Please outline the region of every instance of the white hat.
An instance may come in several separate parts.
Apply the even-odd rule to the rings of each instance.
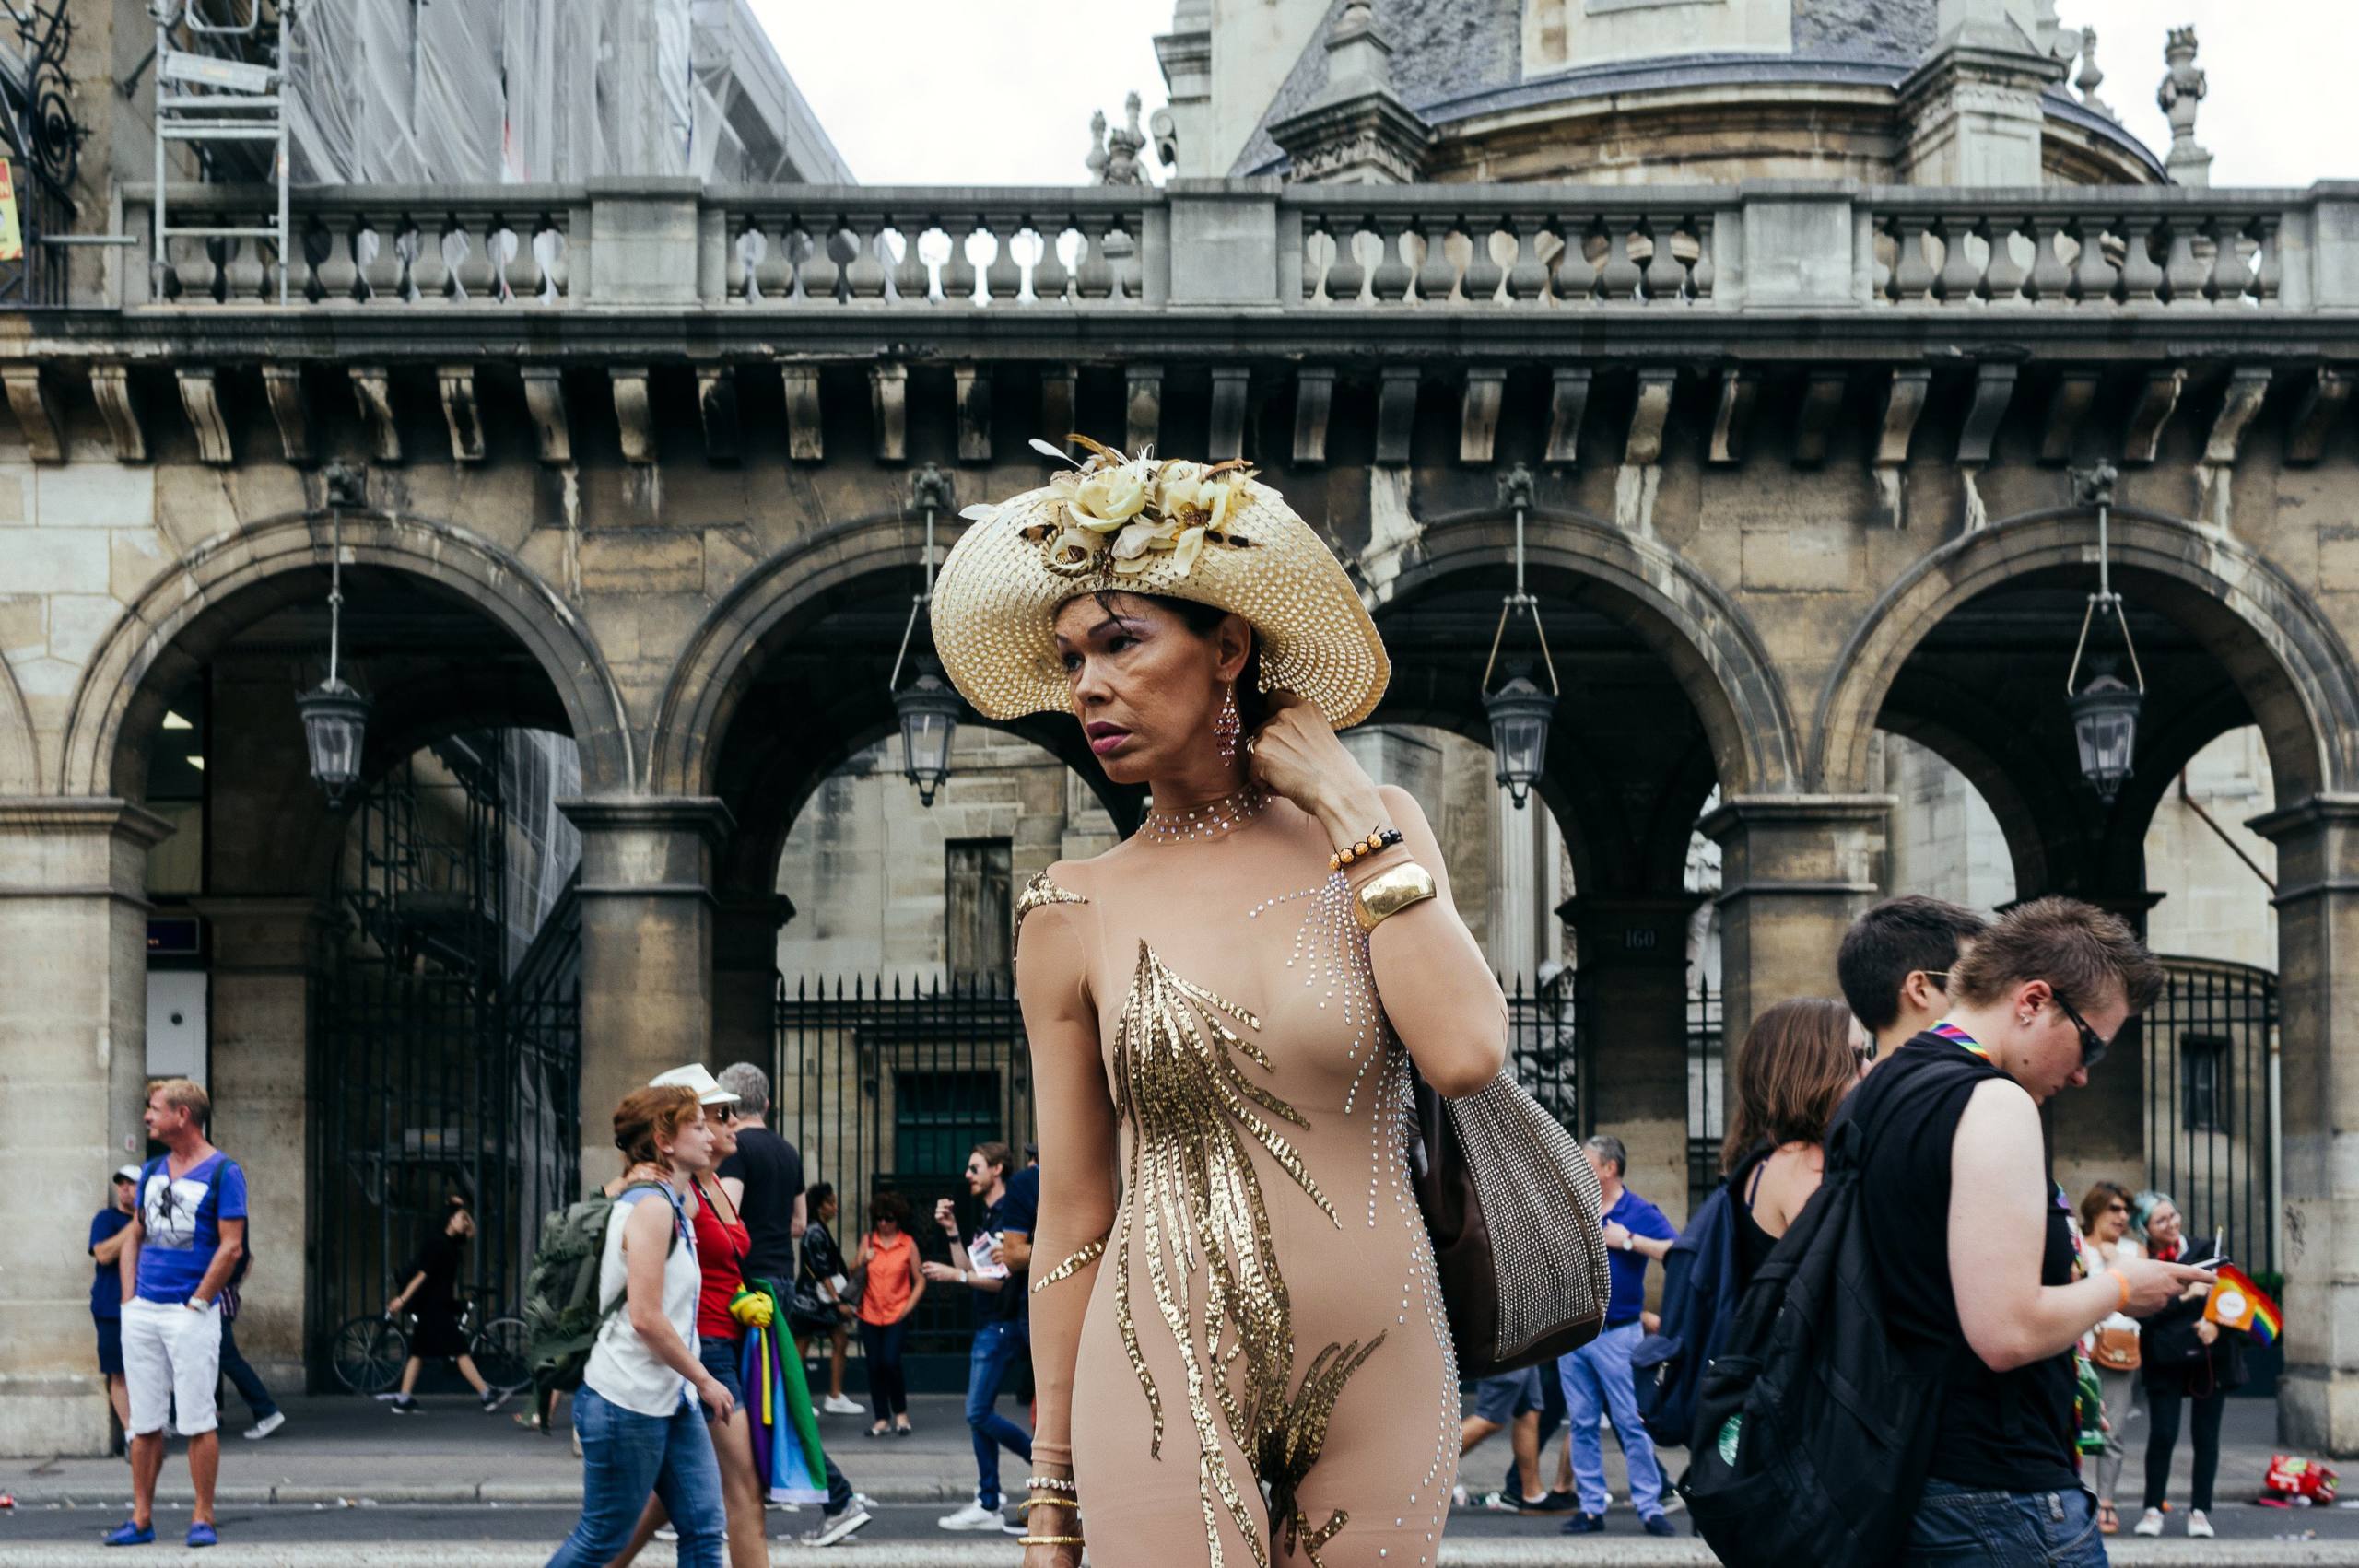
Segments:
[[[140,1178],[142,1167],[135,1164],[125,1164],[115,1171],[113,1179],[135,1182]]]
[[[733,1105],[738,1103],[740,1096],[720,1085],[710,1070],[700,1063],[694,1063],[664,1071],[650,1081],[650,1087],[687,1086],[697,1091],[700,1105],[710,1106]]]

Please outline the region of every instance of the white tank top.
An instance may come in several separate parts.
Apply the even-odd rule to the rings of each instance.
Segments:
[[[687,1379],[654,1355],[631,1324],[627,1301],[607,1318],[593,1345],[583,1374],[585,1384],[612,1403],[640,1414],[665,1418],[692,1399]],[[694,1317],[700,1287],[700,1267],[695,1253],[692,1230],[684,1223],[674,1203],[674,1223],[680,1243],[669,1250],[663,1272],[663,1314],[694,1357],[699,1348]],[[616,1301],[625,1290],[627,1279],[623,1243],[628,1219],[639,1201],[668,1201],[663,1191],[643,1187],[618,1196],[606,1230],[598,1284],[601,1303]]]

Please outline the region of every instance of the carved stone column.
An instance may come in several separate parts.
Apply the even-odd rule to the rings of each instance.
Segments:
[[[1587,1038],[1584,1124],[1622,1139],[1629,1153],[1625,1183],[1680,1223],[1698,1195],[1689,1190],[1687,1146],[1690,1092],[1688,1057],[1686,930],[1699,895],[1640,897],[1578,895],[1559,910],[1575,928],[1579,956],[1580,1026]]]
[[[714,1015],[713,1059],[716,1065],[748,1059],[775,1075],[773,1042],[779,932],[793,917],[796,907],[785,895],[727,895],[715,906],[713,1002]]]
[[[305,1260],[313,1180],[308,1166],[308,1069],[313,975],[323,967],[331,911],[319,899],[305,896],[217,896],[194,901],[210,931],[209,1091],[215,1105],[213,1140],[238,1160],[255,1196],[249,1223],[254,1259],[242,1291],[237,1334],[241,1350],[278,1394],[300,1391],[304,1380]]]
[[[730,813],[720,801],[707,797],[599,797],[567,799],[559,806],[581,833],[581,1153],[584,1177],[603,1180],[613,1174],[611,1110],[624,1094],[667,1068],[710,1059],[713,1046],[715,897],[711,890],[712,857],[730,828]]]
[[[0,985],[0,1054],[8,1092],[0,1095],[0,1185],[13,1197],[11,1223],[0,1237],[0,1456],[103,1455],[109,1432],[107,1396],[90,1352],[87,1225],[103,1193],[103,1173],[140,1155],[146,1147],[139,1119],[146,1067],[146,852],[170,834],[170,824],[137,806],[113,798],[0,798],[0,952],[7,955],[8,984]]]
[[[1836,952],[1850,922],[1879,895],[1877,872],[1886,844],[1893,797],[1884,795],[1757,795],[1733,797],[1703,819],[1697,828],[1722,847],[1722,976],[1726,1036],[1733,1047],[1761,1011],[1788,997],[1839,995],[1835,972]]]
[[[2359,1168],[2359,795],[2318,796],[2256,819],[2249,825],[2277,846],[2281,1024],[2280,1264],[2285,1276],[2286,1366],[2278,1395],[2281,1434],[2289,1446],[2345,1456],[2359,1453],[2359,1199],[2349,1173]]]

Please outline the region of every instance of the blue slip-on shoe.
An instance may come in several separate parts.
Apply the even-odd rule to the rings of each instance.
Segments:
[[[1676,1537],[1679,1533],[1677,1529],[1664,1515],[1659,1513],[1646,1516],[1643,1521],[1643,1528],[1648,1535],[1657,1537]]]
[[[126,1520],[104,1537],[102,1544],[108,1547],[121,1547],[150,1544],[156,1539],[152,1526],[142,1526],[132,1520]]]
[[[1560,1529],[1560,1533],[1569,1535],[1603,1533],[1605,1529],[1605,1520],[1603,1515],[1579,1512],[1567,1518]]]
[[[190,1548],[207,1548],[217,1545],[218,1541],[217,1532],[215,1526],[208,1522],[193,1523],[186,1537],[186,1545]]]

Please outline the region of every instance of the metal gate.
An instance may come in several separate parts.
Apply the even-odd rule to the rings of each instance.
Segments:
[[[1004,1141],[1018,1152],[1034,1137],[1029,1064],[1018,1007],[1007,978],[992,976],[952,982],[874,978],[779,980],[775,995],[774,1093],[780,1132],[800,1148],[808,1181],[828,1180],[838,1188],[840,1215],[835,1230],[849,1257],[867,1229],[874,1194],[891,1189],[908,1199],[915,1214],[915,1237],[923,1257],[947,1261],[947,1247],[930,1216],[939,1198],[953,1198],[966,1226],[982,1218],[961,1176],[969,1152],[980,1141]],[[963,1354],[970,1312],[957,1292],[928,1291],[911,1324],[911,1354]]]
[[[2169,976],[2163,995],[2142,1018],[2148,1184],[2172,1194],[2194,1237],[2223,1230],[2231,1256],[2249,1270],[2273,1272],[2279,1268],[2275,1216],[2278,1142],[2277,1059],[2279,1012],[2279,979],[2271,970],[2220,961],[2169,956],[2163,961]]]
[[[1688,1211],[1692,1214],[1720,1182],[1720,1146],[1725,1135],[1727,1045],[1721,993],[1707,979],[1698,976],[1686,992]]]
[[[579,1160],[580,924],[571,894],[560,898],[511,973],[509,964],[509,751],[492,735],[442,742],[433,749],[459,787],[425,801],[413,762],[400,765],[365,796],[358,811],[355,848],[341,870],[333,951],[315,989],[310,1071],[311,1208],[308,1338],[314,1387],[326,1387],[325,1344],[347,1317],[379,1312],[402,1282],[393,1277],[443,1217],[448,1195],[465,1194],[478,1221],[461,1286],[488,1316],[517,1310],[543,1212],[569,1198]]]

